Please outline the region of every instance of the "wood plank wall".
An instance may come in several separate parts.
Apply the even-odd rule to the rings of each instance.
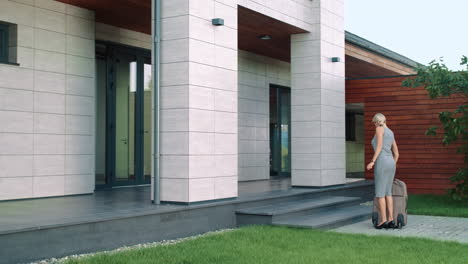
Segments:
[[[453,175],[463,164],[463,156],[456,153],[456,146],[443,146],[441,142],[441,136],[434,137],[424,135],[428,127],[441,125],[438,119],[438,112],[455,109],[463,100],[455,97],[444,99],[430,99],[426,91],[422,88],[409,88],[401,87],[401,83],[406,77],[393,77],[390,78],[346,80],[346,103],[364,103],[365,141],[365,162],[369,163],[374,152],[370,143],[375,132],[375,127],[371,121],[374,114],[380,112],[387,116],[387,125],[394,131],[396,140],[399,147],[400,157],[397,167],[396,177],[406,182],[410,193],[421,193],[442,194],[452,187],[449,177]],[[373,172],[365,171],[366,178],[373,179]]]

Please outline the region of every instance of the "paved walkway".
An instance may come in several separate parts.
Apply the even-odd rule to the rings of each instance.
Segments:
[[[405,237],[417,237],[451,241],[455,241],[463,243],[468,243],[468,218],[445,217],[435,216],[408,215],[408,225],[400,229],[377,230],[373,227],[370,219],[368,220],[349,225],[334,229],[331,231],[346,233],[357,233],[371,235],[387,235]]]

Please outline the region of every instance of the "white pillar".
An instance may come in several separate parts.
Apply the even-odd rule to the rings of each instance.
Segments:
[[[161,200],[166,201],[187,203],[237,197],[237,135],[238,131],[237,120],[237,7],[224,4],[223,1],[208,0],[200,1],[178,0],[162,0],[161,87],[161,125],[160,129],[161,141]],[[211,20],[214,18],[224,18],[225,26],[213,26]]]
[[[291,42],[292,107],[291,111],[292,127],[292,186],[326,186],[346,183],[345,160],[345,101],[344,30],[343,19],[344,3],[340,0],[314,0],[315,15],[312,33],[308,33],[292,35]],[[332,62],[332,57],[338,57],[340,62]]]

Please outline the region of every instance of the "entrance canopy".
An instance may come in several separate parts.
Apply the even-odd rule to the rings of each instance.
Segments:
[[[240,6],[238,8],[238,48],[244,50],[288,62],[290,62],[290,57],[291,45],[290,36],[293,34],[306,33],[306,31],[275,19]],[[269,39],[261,39],[264,38],[271,38]]]
[[[95,11],[95,18],[96,22],[99,22],[148,34],[151,34],[151,0],[57,0],[57,1],[77,6]]]
[[[258,54],[288,62],[290,62],[291,43],[290,38],[291,34],[306,33],[304,30],[238,5],[238,48]],[[398,54],[348,32],[346,32],[345,56],[346,66],[346,78],[357,78],[414,74],[413,68],[418,65],[409,59]],[[95,11],[95,21],[151,35],[151,0],[56,0],[65,3],[70,4]],[[268,36],[269,40],[260,39],[263,36]]]

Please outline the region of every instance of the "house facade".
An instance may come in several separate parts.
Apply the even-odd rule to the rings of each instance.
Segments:
[[[7,200],[87,194],[99,189],[152,184],[152,201],[187,203],[212,201],[237,197],[238,182],[269,179],[276,176],[291,177],[291,186],[318,187],[344,184],[346,180],[345,93],[345,77],[362,74],[389,75],[414,73],[409,63],[393,58],[352,38],[345,37],[342,0],[279,0],[269,1],[247,0],[59,0],[0,0],[0,200]]]

